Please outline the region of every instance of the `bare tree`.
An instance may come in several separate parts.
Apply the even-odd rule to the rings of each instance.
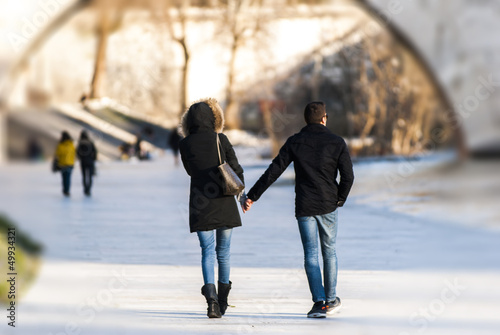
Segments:
[[[379,35],[369,39],[365,38],[362,42],[363,50],[359,71],[360,84],[365,95],[366,109],[362,114],[364,115],[362,129],[360,133],[361,141],[370,135],[375,136],[378,153],[390,152],[400,155],[410,155],[423,146],[429,138],[432,126],[436,119],[432,116],[438,103],[438,99],[433,93],[432,84],[421,70],[416,62],[404,49],[397,45],[389,38],[387,32],[383,31]]]
[[[384,13],[380,11],[368,0],[354,0],[360,7],[368,13],[383,26],[387,28],[401,46],[413,55],[413,60],[419,68],[419,72],[424,73],[427,78],[433,83],[434,83],[433,94],[442,104],[444,109],[450,111],[454,111],[453,104],[443,87],[440,85],[435,73],[422,55],[418,50],[402,31],[390,20],[384,17]],[[462,127],[454,127],[454,134],[458,143],[459,151],[461,158],[465,158],[468,152],[466,144],[464,132]],[[454,124],[461,124],[457,121],[458,115],[455,111],[448,116]]]
[[[94,65],[93,75],[90,86],[89,98],[93,99],[96,98],[100,98],[103,90],[103,84],[106,71],[106,57],[109,33],[110,17],[110,9],[107,5],[99,5],[97,14],[99,17],[96,29],[97,43]]]
[[[188,82],[190,58],[190,52],[188,44],[188,37],[187,28],[189,19],[188,14],[189,9],[191,6],[191,0],[167,0],[165,1],[150,1],[150,8],[152,17],[165,26],[169,34],[171,39],[181,47],[183,56],[183,63],[181,71],[181,76],[180,93],[181,97],[179,115],[180,115],[186,110],[188,103],[187,99],[188,95]]]
[[[97,38],[97,45],[94,64],[94,69],[91,84],[89,98],[100,98],[103,94],[104,83],[106,75],[106,59],[109,35],[120,27],[123,16],[123,12],[129,7],[125,4],[120,3],[120,0],[108,0],[106,1],[96,2],[95,5],[96,14],[98,18],[97,24],[95,31]]]
[[[265,21],[268,20],[268,16],[263,13],[262,1],[258,0],[234,0],[228,1],[222,9],[223,13],[221,24],[228,31],[230,38],[229,49],[230,47],[230,55],[228,68],[226,92],[226,101],[225,116],[226,126],[231,129],[239,129],[241,125],[239,110],[239,97],[238,91],[235,85],[236,65],[237,52],[251,39],[257,38],[258,35],[264,32]]]

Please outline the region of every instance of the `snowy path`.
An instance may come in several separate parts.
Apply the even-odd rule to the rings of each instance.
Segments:
[[[500,296],[499,231],[452,224],[438,218],[433,221],[360,203],[354,196],[341,212],[338,239],[339,275],[338,293],[345,305],[339,314],[322,320],[308,320],[305,316],[312,304],[302,263],[303,255],[293,210],[293,186],[289,179],[282,177],[243,218],[243,227],[234,230],[232,244],[232,272],[233,290],[229,300],[233,306],[224,318],[215,320],[206,318],[204,298],[200,293],[202,282],[198,242],[195,235],[189,233],[186,215],[189,179],[181,168],[174,169],[169,157],[158,161],[137,164],[111,163],[99,165],[93,198],[87,200],[82,194],[79,169],[75,169],[71,199],[63,199],[59,191],[59,175],[50,175],[48,165],[15,165],[0,167],[0,211],[8,214],[25,230],[44,243],[47,248],[39,278],[24,298],[18,312],[18,327],[13,329],[2,323],[0,334],[194,334],[313,334],[320,331],[341,334],[497,334],[500,329]],[[263,172],[265,165],[245,166],[247,184],[251,185]],[[370,174],[365,166],[359,173]]]

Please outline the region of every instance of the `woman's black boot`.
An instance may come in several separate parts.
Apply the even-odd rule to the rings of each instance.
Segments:
[[[221,318],[221,314],[219,306],[218,299],[216,291],[216,288],[214,284],[206,284],[202,287],[201,291],[202,295],[204,295],[206,299],[208,306],[207,316],[210,318]]]
[[[226,310],[228,306],[228,302],[227,300],[231,286],[232,282],[230,280],[228,284],[221,283],[219,280],[218,285],[218,301],[220,309],[221,314],[224,315]]]

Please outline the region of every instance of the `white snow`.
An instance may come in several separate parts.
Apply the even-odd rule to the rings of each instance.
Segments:
[[[187,208],[189,179],[181,167],[175,168],[171,155],[154,161],[134,164],[119,162],[99,164],[92,199],[85,198],[82,191],[79,168],[75,167],[71,199],[62,198],[59,175],[50,173],[49,164],[31,165],[15,164],[0,167],[0,210],[19,223],[19,227],[44,243],[46,250],[39,278],[20,303],[16,329],[8,327],[4,316],[0,334],[93,334],[307,334],[324,333],[347,334],[497,334],[499,329],[500,296],[499,231],[490,225],[476,224],[480,209],[463,214],[473,221],[466,225],[456,221],[441,207],[442,214],[430,215],[425,212],[428,207],[438,209],[443,201],[439,196],[411,195],[420,211],[406,210],[393,199],[410,190],[452,190],[452,180],[440,176],[436,171],[441,163],[430,160],[415,163],[416,169],[393,189],[378,180],[387,172],[398,171],[398,162],[376,162],[355,164],[356,182],[351,198],[341,211],[338,238],[339,275],[338,294],[344,304],[339,314],[320,320],[307,319],[306,314],[312,304],[303,265],[302,249],[294,215],[293,171],[289,170],[263,196],[247,214],[242,214],[243,226],[234,230],[232,244],[232,289],[229,301],[233,306],[222,319],[207,319],[204,299],[200,292],[202,281],[198,240],[188,229]],[[244,166],[247,186],[252,186],[269,162],[248,159]]]

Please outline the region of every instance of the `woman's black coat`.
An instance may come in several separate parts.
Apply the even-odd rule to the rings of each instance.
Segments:
[[[218,167],[219,163],[216,138],[217,132],[222,130],[223,124],[223,118],[222,111],[215,100],[211,99],[192,105],[183,117],[182,124],[183,131],[186,136],[180,143],[180,150],[182,161],[187,173],[191,176],[189,211],[190,232],[213,230],[219,228],[230,228],[241,226],[241,220],[234,196],[223,196]],[[220,140],[222,159],[228,163],[243,181],[243,169],[239,164],[231,144],[225,134],[218,134]]]

